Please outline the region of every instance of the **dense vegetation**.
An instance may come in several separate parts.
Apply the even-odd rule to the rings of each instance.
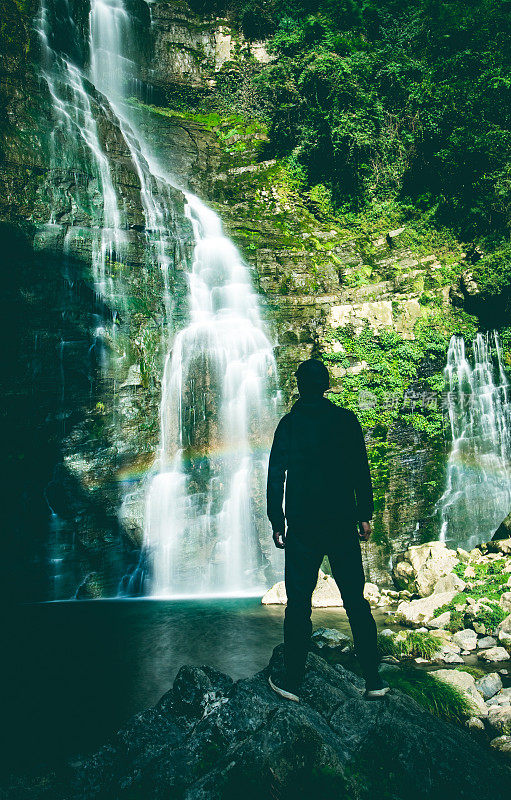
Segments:
[[[480,276],[490,290],[508,291],[510,274],[508,241],[511,209],[511,0],[475,0],[469,4],[456,0],[316,0],[220,0],[207,4],[207,10],[234,14],[247,38],[268,38],[273,61],[263,67],[242,52],[220,74],[219,86],[233,106],[260,114],[269,124],[271,154],[286,158],[300,188],[326,214],[358,212],[377,202],[394,200],[412,216],[424,215],[437,225],[447,225],[464,241],[478,241],[485,252],[497,252],[496,265],[486,263]],[[193,0],[192,6],[204,12],[204,0]]]

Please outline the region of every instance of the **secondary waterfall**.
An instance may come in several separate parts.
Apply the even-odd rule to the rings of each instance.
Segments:
[[[449,345],[445,375],[448,388],[447,401],[452,437],[451,451],[449,456],[446,489],[439,502],[441,517],[441,538],[451,546],[461,546],[469,549],[477,544],[488,540],[511,508],[511,389],[503,367],[500,341],[496,332],[477,335],[472,344],[472,358],[466,355],[464,338],[453,336]]]
[[[264,499],[268,452],[277,419],[279,397],[275,358],[261,318],[257,296],[252,289],[249,272],[235,246],[223,235],[220,218],[177,182],[167,164],[159,163],[142,131],[132,105],[127,101],[137,80],[130,16],[122,0],[91,0],[89,19],[89,67],[81,69],[78,58],[53,51],[50,16],[43,0],[40,30],[46,60],[51,63],[43,70],[53,99],[61,143],[79,138],[92,155],[103,200],[103,221],[93,262],[97,289],[111,300],[115,297],[111,275],[112,252],[121,250],[124,223],[113,179],[114,169],[100,143],[87,89],[89,81],[117,123],[138,176],[147,243],[154,269],[161,269],[164,279],[163,303],[167,317],[160,415],[160,448],[154,467],[146,483],[144,544],[139,568],[122,580],[121,593],[149,593],[156,596],[261,593],[274,578],[273,563],[275,557],[264,512]],[[188,321],[176,333],[169,271],[177,255],[186,264],[183,248],[171,231],[174,208],[171,193],[180,188],[185,198],[185,210],[195,241],[193,257],[187,267],[188,291]]]

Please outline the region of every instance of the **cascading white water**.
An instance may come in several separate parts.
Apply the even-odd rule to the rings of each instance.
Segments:
[[[94,214],[97,234],[92,241],[92,265],[96,291],[104,299],[112,301],[118,306],[124,307],[124,298],[120,294],[107,267],[115,259],[120,260],[125,243],[122,216],[113,182],[110,162],[101,145],[89,95],[85,85],[85,77],[79,67],[65,53],[56,51],[52,45],[53,34],[49,7],[46,0],[42,1],[37,27],[42,47],[42,75],[46,82],[52,99],[56,123],[52,135],[52,170],[57,171],[66,166],[66,150],[80,147],[88,153],[97,177],[98,191],[102,199],[102,207],[99,214]],[[83,235],[80,229],[74,230],[72,219],[66,234],[66,246],[68,250],[73,236],[79,237]],[[66,0],[63,4],[64,15],[71,23],[72,15]],[[53,212],[50,224],[55,222]]]
[[[511,389],[503,367],[501,346],[497,332],[484,334],[479,333],[473,341],[472,350],[473,366],[467,357],[463,337],[452,336],[449,346],[445,376],[448,387],[447,401],[452,437],[452,442],[448,465],[446,489],[439,502],[441,517],[441,539],[453,546],[471,547],[488,540],[511,508]]]
[[[134,52],[130,17],[122,0],[92,0],[89,19],[90,82],[103,97],[116,118],[139,179],[148,245],[154,266],[163,270],[167,354],[162,382],[160,451],[146,488],[144,550],[141,561],[150,576],[143,586],[156,596],[257,593],[264,590],[275,574],[272,570],[274,558],[264,514],[264,494],[268,451],[277,416],[279,394],[274,356],[260,317],[257,296],[252,288],[249,273],[234,245],[223,235],[220,219],[194,195],[181,188],[166,167],[157,161],[126,96],[136,71],[129,54]],[[59,67],[46,75],[58,118],[73,123],[89,148],[97,165],[104,205],[104,218],[117,237],[120,225],[110,165],[101,148],[85,86],[85,77],[71,61],[61,57],[52,59]],[[173,234],[173,190],[182,189],[186,201],[185,210],[195,238],[193,261],[188,273],[189,323],[172,338],[172,299],[168,268],[177,258],[185,261],[183,249]],[[108,260],[108,246],[100,239],[98,285],[104,286],[106,273],[102,265]],[[48,17],[43,4],[41,36],[48,43]],[[139,574],[135,581],[123,581],[123,590],[129,592],[141,583]],[[55,74],[62,91],[56,90]]]
[[[264,515],[264,509],[254,509],[252,497],[264,495],[267,453],[277,413],[276,366],[271,346],[262,328],[257,300],[250,284],[249,276],[234,245],[222,235],[219,217],[188,193],[186,212],[193,225],[196,242],[193,265],[189,277],[191,323],[177,334],[165,366],[161,410],[161,445],[159,469],[151,484],[146,505],[146,543],[151,555],[153,568],[153,595],[259,592],[265,589],[264,567],[271,566],[271,555],[261,547],[255,525],[257,512]]]
[[[125,142],[128,148],[140,182],[140,193],[146,224],[146,234],[152,250],[155,263],[161,269],[164,280],[164,305],[168,319],[172,309],[169,270],[176,247],[180,245],[172,235],[172,204],[167,190],[173,185],[150,164],[151,157],[146,143],[135,128],[132,110],[125,102],[127,91],[133,83],[136,67],[127,53],[132,50],[132,37],[131,20],[122,0],[91,0],[89,20],[90,78],[96,89],[104,95],[116,117]],[[181,252],[178,257],[185,260]]]

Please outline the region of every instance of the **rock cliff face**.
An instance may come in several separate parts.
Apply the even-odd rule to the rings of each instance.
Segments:
[[[35,2],[19,6],[11,0],[1,0],[7,23],[2,29],[4,58],[0,83],[5,107],[0,122],[2,160],[0,202],[4,252],[8,254],[7,287],[9,326],[17,347],[6,371],[6,395],[11,416],[20,419],[8,450],[10,491],[15,499],[9,514],[13,559],[32,571],[32,596],[71,596],[85,578],[85,593],[113,595],[122,572],[137,559],[141,536],[141,506],[134,491],[153,460],[158,441],[158,411],[163,363],[164,281],[147,256],[139,177],[114,119],[100,95],[87,88],[102,144],[114,167],[113,178],[126,214],[126,245],[122,265],[112,258],[114,289],[106,299],[95,295],[90,259],[101,218],[95,170],[82,154],[55,160],[53,116],[48,88],[39,76],[40,46],[34,29],[39,11]],[[330,358],[334,399],[345,383],[367,373],[368,361],[344,352],[339,331],[357,341],[368,331],[379,334],[391,329],[403,343],[416,341],[416,321],[427,320],[433,311],[447,317],[451,312],[449,293],[453,273],[462,271],[464,256],[460,246],[421,242],[406,228],[361,232],[325,218],[317,207],[297,194],[282,164],[266,155],[265,126],[220,114],[194,113],[213,99],[218,76],[228,71],[231,58],[253,57],[262,64],[270,58],[263,42],[247,43],[229,20],[195,16],[183,1],[145,3],[133,0],[129,10],[138,20],[139,99],[133,103],[158,156],[168,164],[181,185],[198,193],[221,214],[225,228],[249,262],[273,336],[283,392],[290,402],[294,392],[292,372],[301,359],[322,353]],[[367,580],[389,581],[389,555],[413,542],[432,539],[434,504],[441,490],[445,445],[441,434],[426,440],[407,417],[396,417],[381,431],[374,424],[366,430],[377,488],[376,543],[366,547]],[[170,199],[176,246],[170,269],[174,327],[185,313],[183,269],[190,255],[191,229],[183,215],[183,197],[177,189]],[[421,357],[407,389],[417,390],[443,367],[443,351]],[[87,28],[88,3],[72,3],[79,33]],[[43,564],[65,551],[66,571],[48,575]]]
[[[304,798],[313,796],[354,798],[391,797],[400,800],[435,798],[441,800],[452,795],[468,800],[501,800],[508,795],[510,771],[486,746],[482,747],[469,733],[422,710],[414,700],[395,690],[376,703],[362,699],[363,680],[340,665],[333,667],[320,657],[309,653],[301,701],[298,705],[274,695],[267,682],[268,667],[252,678],[233,682],[229,677],[210,668],[182,667],[171,690],[152,708],[135,716],[100,750],[89,759],[77,759],[61,778],[50,777],[31,785],[31,798],[153,798],[220,799],[235,798]],[[271,662],[275,665],[283,657],[278,647]],[[15,790],[6,797],[19,797]]]
[[[154,268],[147,245],[140,179],[116,119],[101,96],[90,85],[85,87],[100,146],[111,161],[113,181],[123,213],[122,253],[110,252],[105,293],[99,294],[94,267],[105,222],[98,171],[89,148],[80,145],[80,136],[64,139],[55,117],[48,85],[41,74],[40,10],[37,3],[20,8],[7,0],[3,9],[10,24],[2,28],[3,69],[1,87],[4,112],[0,123],[2,204],[2,248],[7,261],[7,312],[14,349],[5,373],[8,411],[13,427],[9,431],[9,483],[14,501],[9,510],[9,549],[22,574],[34,575],[28,586],[19,584],[16,568],[9,581],[10,590],[36,597],[72,597],[81,582],[93,571],[94,594],[115,594],[125,566],[137,558],[141,532],[140,510],[134,519],[127,501],[119,525],[119,507],[152,461],[158,441],[160,389],[165,327],[165,287],[162,272]],[[169,267],[175,319],[179,319],[186,290],[182,274],[193,242],[191,227],[183,214],[183,194],[176,190],[166,197],[175,244]],[[88,4],[76,4],[74,11],[78,30],[87,28]],[[148,7],[142,2],[134,10],[145,9],[145,24],[149,26]],[[65,561],[65,571],[44,567]]]

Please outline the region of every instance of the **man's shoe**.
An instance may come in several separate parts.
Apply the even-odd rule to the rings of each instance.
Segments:
[[[285,679],[277,680],[279,679],[272,680],[272,676],[268,676],[268,680],[269,684],[272,689],[283,698],[297,702],[299,702],[299,697],[297,693],[297,687],[288,683]]]
[[[382,697],[390,691],[390,687],[386,684],[383,681],[379,675],[374,678],[370,679],[366,679],[366,683],[364,695],[365,699],[378,699]]]

